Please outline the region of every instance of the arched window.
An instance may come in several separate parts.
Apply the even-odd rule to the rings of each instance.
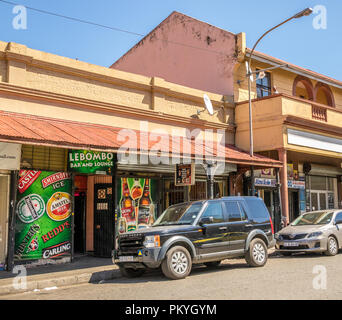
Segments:
[[[295,96],[305,99],[310,100],[314,100],[314,93],[313,86],[311,80],[305,77],[301,76],[297,76],[294,81],[293,86],[292,94]]]
[[[319,103],[333,107],[335,107],[335,104],[334,97],[331,90],[329,86],[323,83],[319,82],[318,82],[315,87],[314,94],[314,101]]]

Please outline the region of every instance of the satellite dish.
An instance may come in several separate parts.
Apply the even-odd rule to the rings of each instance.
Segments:
[[[209,98],[205,93],[203,97],[204,99],[205,106],[209,114],[212,115],[214,114],[213,107],[211,102]]]

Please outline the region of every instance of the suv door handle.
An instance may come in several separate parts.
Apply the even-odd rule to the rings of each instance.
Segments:
[[[247,224],[246,223],[245,227],[249,228],[254,226],[251,224]]]
[[[227,230],[227,227],[219,227],[219,230]]]

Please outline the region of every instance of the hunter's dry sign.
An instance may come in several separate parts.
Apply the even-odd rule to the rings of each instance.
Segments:
[[[72,207],[71,186],[72,186],[70,174],[63,172],[52,172],[32,170],[21,170],[19,176],[18,190],[16,212],[15,254],[15,260],[25,260],[48,259],[66,256],[71,254],[71,221]]]

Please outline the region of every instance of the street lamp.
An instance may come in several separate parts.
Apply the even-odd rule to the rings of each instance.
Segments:
[[[306,8],[293,16],[285,20],[279,24],[268,30],[257,40],[252,49],[249,55],[249,58],[247,68],[248,87],[249,103],[249,120],[250,148],[250,156],[253,157],[254,153],[253,135],[252,118],[252,113],[251,92],[251,78],[253,74],[252,70],[251,69],[251,61],[253,53],[255,49],[258,44],[267,34],[276,29],[282,25],[294,19],[300,18],[306,16],[308,16],[314,11],[310,8]],[[255,167],[251,166],[252,191],[252,195],[256,194],[255,193],[254,180],[254,168]],[[257,72],[263,71],[267,70],[266,69],[264,70],[260,70]]]

